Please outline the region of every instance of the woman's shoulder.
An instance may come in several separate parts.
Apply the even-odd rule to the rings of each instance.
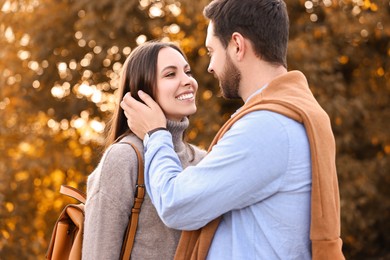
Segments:
[[[129,136],[120,141],[109,146],[104,153],[102,158],[98,166],[88,179],[88,192],[95,193],[97,192],[112,193],[127,191],[131,191],[136,182],[138,170],[138,159],[132,146],[127,143],[129,142],[135,145],[142,155],[142,150],[140,150],[142,145],[141,141]]]
[[[126,136],[118,142],[114,143],[108,147],[103,156],[103,159],[105,156],[105,162],[113,160],[117,162],[119,160],[123,160],[127,161],[129,156],[134,158],[135,154],[134,147],[138,150],[142,156],[143,152],[143,145],[141,140],[136,137],[132,135],[127,135],[129,136]],[[134,146],[133,148],[132,145]]]
[[[189,143],[189,144],[194,151],[196,153],[201,155],[205,155],[207,152],[206,150],[194,144]]]
[[[133,134],[129,134],[121,139],[121,140],[113,144],[112,146],[116,146],[119,149],[122,145],[126,145],[127,147],[127,149],[135,149],[130,145],[132,145],[138,150],[142,157],[143,155],[143,149],[144,151],[143,141]]]
[[[206,156],[207,152],[207,151],[193,144],[189,144],[190,147],[193,153],[193,164],[197,164],[200,161]]]
[[[136,166],[138,160],[137,155],[134,149],[130,144],[133,144],[134,146],[139,152],[142,156],[143,152],[143,148],[142,141],[133,135],[128,135],[118,142],[111,145],[105,152],[102,159],[102,172],[111,174],[115,172],[124,173],[128,172]]]

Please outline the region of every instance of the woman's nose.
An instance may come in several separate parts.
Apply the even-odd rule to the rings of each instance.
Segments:
[[[191,85],[191,79],[192,77],[186,73],[185,73],[183,77],[182,81],[185,86],[190,85]]]

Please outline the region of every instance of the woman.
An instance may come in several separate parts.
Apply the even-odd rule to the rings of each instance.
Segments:
[[[183,134],[189,123],[187,116],[196,113],[195,97],[198,86],[196,81],[192,76],[190,67],[183,52],[173,43],[149,42],[138,47],[133,51],[125,62],[119,89],[118,104],[111,123],[111,131],[108,137],[106,150],[98,166],[88,179],[85,224],[83,246],[83,259],[119,259],[124,236],[134,199],[134,193],[137,175],[137,158],[134,150],[129,144],[119,143],[115,140],[130,142],[136,146],[139,151],[143,151],[143,143],[129,130],[124,112],[119,105],[124,96],[128,91],[138,100],[137,91],[141,90],[152,96],[161,107],[167,119],[167,129],[171,132],[175,149],[183,167],[196,164],[203,158],[206,152],[183,141]],[[132,259],[173,259],[177,244],[180,237],[180,232],[166,227],[159,218],[155,209],[150,200],[147,194],[142,205],[136,237],[132,253]]]

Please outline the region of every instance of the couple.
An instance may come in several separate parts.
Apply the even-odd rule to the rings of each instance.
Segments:
[[[210,20],[205,43],[211,57],[208,71],[218,77],[224,98],[241,98],[245,103],[218,132],[207,153],[183,140],[183,134],[188,125],[188,116],[196,112],[195,97],[198,86],[183,52],[172,43],[150,42],[137,47],[125,62],[119,91],[122,102],[114,114],[106,152],[96,170],[88,177],[86,212],[83,251],[83,259],[115,259],[119,257],[123,237],[132,207],[137,171],[137,162],[134,150],[128,145],[114,142],[118,139],[129,141],[145,152],[145,180],[147,195],[141,209],[138,229],[132,254],[132,259],[251,259],[344,259],[341,249],[338,188],[335,164],[335,144],[328,117],[315,100],[309,89],[304,75],[297,71],[287,72],[286,58],[289,22],[285,4],[282,0],[214,0],[204,9],[204,15]]]

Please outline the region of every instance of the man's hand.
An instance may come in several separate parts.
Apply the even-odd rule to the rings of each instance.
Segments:
[[[128,93],[124,96],[123,100],[120,105],[124,111],[127,118],[127,122],[129,127],[133,133],[143,140],[146,133],[150,131],[159,127],[166,127],[166,120],[165,116],[163,112],[157,103],[147,94],[139,90],[138,94],[141,99],[145,104],[140,102],[135,99]]]

